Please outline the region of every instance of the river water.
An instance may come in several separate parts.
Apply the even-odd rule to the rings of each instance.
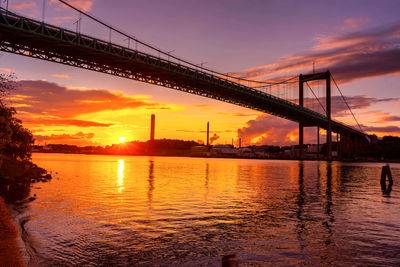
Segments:
[[[97,266],[219,266],[222,256],[234,253],[241,266],[282,265],[396,266],[400,264],[400,164],[390,164],[395,181],[391,192],[382,192],[379,180],[382,163],[349,163],[331,162],[197,158],[46,154],[33,154],[33,162],[53,173],[52,182],[35,184],[29,193],[38,195],[36,201],[16,204],[16,220],[20,223],[32,266],[78,265]]]

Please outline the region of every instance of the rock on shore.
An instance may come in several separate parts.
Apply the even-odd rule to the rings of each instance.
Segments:
[[[5,183],[27,183],[29,184],[33,182],[43,181],[47,181],[52,178],[50,174],[48,174],[46,170],[37,166],[37,165],[29,161],[17,161],[9,159],[4,158],[0,158],[0,182]]]

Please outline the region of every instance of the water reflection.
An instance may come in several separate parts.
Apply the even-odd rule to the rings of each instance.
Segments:
[[[154,160],[152,159],[150,159],[149,162],[148,180],[148,188],[147,197],[149,206],[151,206],[152,201],[153,199],[154,181]]]
[[[205,171],[205,180],[204,185],[205,189],[204,196],[204,201],[207,201],[209,193],[209,162],[206,162]]]
[[[383,202],[375,165],[361,166],[333,162],[285,161],[156,157],[123,157],[105,156],[63,155],[42,155],[37,162],[48,170],[60,171],[60,179],[41,185],[42,189],[33,188],[32,193],[39,194],[39,198],[30,204],[29,214],[32,219],[26,224],[27,230],[39,244],[35,247],[40,257],[40,264],[44,266],[68,265],[149,266],[219,266],[222,256],[235,252],[244,266],[292,266],[303,265],[326,266],[332,264],[341,266],[381,264],[399,266],[400,260],[396,260],[396,252],[400,251],[399,227],[396,223],[399,218],[400,194],[395,188],[391,193],[390,203]],[[119,193],[124,202],[115,197],[116,186],[126,188]],[[400,173],[400,166],[393,169],[393,176],[398,177]],[[118,160],[118,181],[116,176]]]
[[[298,167],[298,194],[296,203],[297,203],[298,208],[296,213],[297,221],[297,237],[300,242],[300,248],[302,252],[305,247],[304,239],[303,237],[303,233],[305,229],[305,223],[303,218],[304,210],[305,197],[304,182],[304,165],[303,161],[300,161]]]
[[[392,183],[388,183],[387,187],[386,184],[382,184],[381,182],[381,186],[382,196],[386,197],[390,197],[390,196],[392,189]]]
[[[118,178],[117,183],[118,189],[118,193],[122,193],[122,192],[124,188],[124,173],[125,163],[123,159],[119,159],[118,164]]]
[[[333,206],[332,199],[332,162],[328,161],[330,162],[327,162],[326,188],[325,211],[326,216],[327,214],[327,218],[328,219],[323,222],[324,227],[327,229],[328,234],[326,238],[325,243],[328,247],[332,242],[332,240],[331,240],[333,233],[331,224],[334,222],[334,216],[332,212],[332,204]]]

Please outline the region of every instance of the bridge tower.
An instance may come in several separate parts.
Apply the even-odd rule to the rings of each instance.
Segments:
[[[330,71],[325,71],[327,72],[309,74],[305,75],[300,74],[299,79],[299,105],[304,108],[304,83],[309,81],[318,80],[326,80],[326,111],[327,123],[326,127],[327,131],[327,147],[326,156],[328,160],[332,160],[332,133],[331,110],[331,75]],[[318,125],[313,125],[308,122],[299,122],[299,137],[300,155],[300,159],[304,159],[304,147],[303,149],[304,141],[304,126],[320,126]],[[319,138],[319,131],[318,133],[318,140]]]

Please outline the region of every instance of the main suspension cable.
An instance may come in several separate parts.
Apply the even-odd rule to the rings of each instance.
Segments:
[[[308,82],[305,82],[308,87],[311,91],[314,96],[322,108],[325,112],[326,114],[326,110],[321,103],[318,98],[315,94],[311,87],[309,86]]]
[[[333,76],[331,74],[331,77],[335,85],[343,99],[348,108],[352,115],[359,128],[361,132],[363,132],[362,128],[351,109],[346,99],[342,93],[335,80]]]

